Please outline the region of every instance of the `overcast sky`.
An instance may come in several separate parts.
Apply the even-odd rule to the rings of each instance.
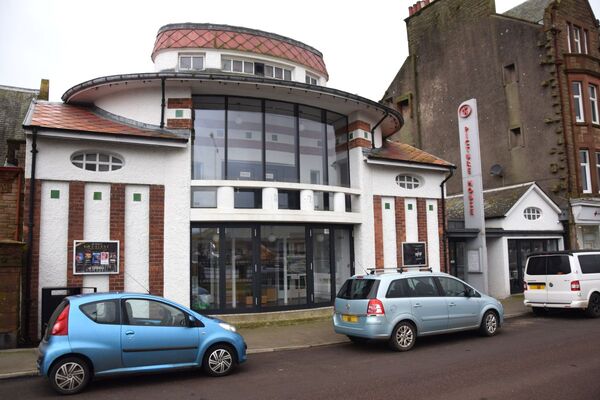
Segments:
[[[263,0],[248,1],[236,0],[190,0],[159,1],[153,0],[0,0],[0,85],[37,89],[41,78],[50,79],[50,99],[58,101],[67,89],[86,80],[108,75],[154,71],[150,56],[158,29],[165,24],[185,22],[226,24],[263,30],[292,38],[314,47],[323,53],[330,77],[328,86],[376,100],[380,99],[407,55],[405,19],[408,15],[408,7],[417,0],[304,0],[300,2]],[[496,0],[497,12],[501,13],[523,2],[523,0]],[[600,0],[590,0],[596,16],[600,18]]]

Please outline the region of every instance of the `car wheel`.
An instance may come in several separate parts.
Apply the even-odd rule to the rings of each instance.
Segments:
[[[367,343],[369,339],[366,338],[349,335],[347,335],[348,339],[354,343],[357,344],[365,344]]]
[[[416,329],[413,324],[407,321],[403,321],[398,324],[394,329],[390,338],[390,345],[394,350],[401,351],[407,351],[411,349],[414,345],[416,340]]]
[[[86,361],[78,357],[67,357],[54,364],[49,373],[49,378],[52,388],[60,394],[75,394],[81,392],[88,384],[91,378],[89,366]]]
[[[532,307],[532,312],[537,316],[543,316],[547,315],[548,311],[548,310],[542,307]]]
[[[203,364],[203,369],[208,375],[218,377],[228,375],[234,368],[236,364],[236,358],[234,349],[230,345],[224,344],[219,344],[209,348],[204,355]]]
[[[595,318],[600,317],[600,295],[597,293],[593,293],[589,301],[588,306],[585,311],[585,312],[588,317]]]
[[[484,336],[492,336],[496,334],[499,327],[499,322],[497,314],[493,310],[488,310],[484,315],[480,327],[480,333]]]

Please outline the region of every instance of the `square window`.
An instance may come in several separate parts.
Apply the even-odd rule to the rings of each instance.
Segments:
[[[284,80],[290,81],[291,79],[291,71],[289,70],[284,70]]]
[[[60,197],[60,191],[58,190],[51,190],[50,193],[50,198],[53,199],[59,199]]]
[[[274,142],[278,141],[278,136],[275,134],[273,134],[272,137],[272,141]]]
[[[93,195],[93,200],[102,200],[102,192],[94,192]]]
[[[364,132],[364,138],[369,139],[369,137],[368,132]]]
[[[228,59],[224,59],[222,62],[222,69],[225,71],[231,71],[232,67],[232,61]]]
[[[233,60],[233,72],[243,72],[243,62],[240,60]]]
[[[246,132],[245,135],[247,139],[251,139],[252,137],[252,132]]]
[[[183,118],[183,110],[179,110],[179,109],[175,111],[175,114],[176,118]]]
[[[389,210],[390,208],[390,203],[387,203],[386,201],[385,205],[385,209]]]
[[[429,207],[429,211],[434,211],[434,209],[433,205],[430,204]]]
[[[273,71],[273,67],[268,65],[265,65],[264,68],[264,75],[267,77],[273,77],[274,73]]]
[[[141,202],[141,200],[142,196],[141,193],[133,193],[133,201],[136,202]]]
[[[407,204],[407,208],[409,211],[413,210],[413,204],[409,204],[411,203]]]

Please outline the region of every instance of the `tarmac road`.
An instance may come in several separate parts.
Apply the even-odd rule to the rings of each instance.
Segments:
[[[405,353],[392,352],[382,342],[363,345],[343,344],[309,349],[255,354],[231,376],[223,378],[208,378],[199,371],[176,372],[157,375],[114,378],[94,382],[85,392],[74,397],[84,399],[290,399],[455,399],[466,400],[519,399],[570,400],[583,399],[600,400],[600,319],[590,320],[577,313],[560,313],[543,318],[523,317],[507,321],[498,335],[491,338],[484,338],[470,332],[419,339],[412,351]],[[0,380],[0,399],[31,399],[57,397],[41,377]]]

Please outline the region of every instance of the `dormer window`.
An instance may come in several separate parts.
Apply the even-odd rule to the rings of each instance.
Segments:
[[[199,71],[204,69],[204,57],[196,55],[179,55],[179,71]]]

